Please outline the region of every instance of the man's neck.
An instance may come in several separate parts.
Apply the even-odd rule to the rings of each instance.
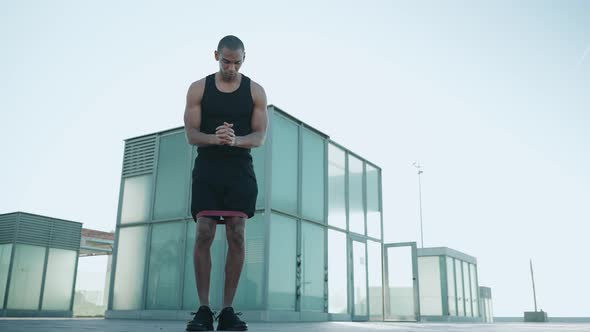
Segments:
[[[218,82],[220,82],[224,84],[233,84],[240,83],[241,81],[242,76],[241,73],[238,73],[234,79],[228,80],[227,81],[221,73],[222,72],[218,72],[216,75]]]

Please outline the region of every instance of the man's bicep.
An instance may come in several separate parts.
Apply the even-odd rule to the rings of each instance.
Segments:
[[[268,121],[268,116],[266,107],[262,108],[262,107],[257,108],[255,107],[253,114],[252,123],[251,127],[253,131],[258,132],[266,132]]]
[[[185,113],[185,127],[188,129],[195,129],[200,130],[201,122],[201,106],[199,105],[194,105],[190,106],[188,104]]]
[[[199,130],[201,123],[201,105],[202,93],[200,93],[198,83],[191,86],[187,95],[187,98],[184,117],[185,127],[187,129],[193,128]]]
[[[268,121],[267,102],[265,93],[262,87],[258,86],[258,90],[254,99],[254,108],[252,122],[252,130],[259,132],[266,132]]]

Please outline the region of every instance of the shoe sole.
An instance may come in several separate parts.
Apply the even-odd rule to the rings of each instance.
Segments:
[[[218,327],[217,331],[246,331],[249,329],[246,327],[239,327],[235,328],[231,328],[219,329]]]
[[[184,330],[187,331],[191,332],[194,331],[214,331],[214,328],[213,327],[209,328],[207,327],[199,328],[195,328],[189,329],[188,327]]]

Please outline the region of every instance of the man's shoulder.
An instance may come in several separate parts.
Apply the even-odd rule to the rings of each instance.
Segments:
[[[191,89],[193,88],[204,87],[207,79],[207,77],[204,77],[191,83],[190,87]]]
[[[250,88],[252,97],[256,105],[257,104],[262,105],[266,105],[266,93],[263,87],[258,83],[251,79],[249,80],[251,81]]]
[[[250,77],[250,84],[252,92],[258,92],[256,93],[264,92],[264,88],[258,83],[252,79]]]
[[[207,77],[204,77],[200,79],[191,83],[189,87],[189,93],[203,94],[205,86]]]
[[[188,90],[188,94],[187,98],[188,98],[196,103],[200,102],[204,95],[206,82],[206,77],[203,78],[198,80],[191,83]]]

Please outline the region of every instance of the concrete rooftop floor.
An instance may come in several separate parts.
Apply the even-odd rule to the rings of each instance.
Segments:
[[[318,323],[249,323],[249,331],[279,332],[314,331],[331,332],[386,331],[432,332],[445,331],[512,332],[552,332],[583,331],[590,332],[590,323],[546,323],[542,324],[520,323],[504,323],[484,324],[462,323],[405,323],[371,322],[360,323],[350,322],[322,322]],[[0,332],[28,332],[32,331],[55,332],[93,331],[108,332],[180,332],[185,331],[186,323],[182,321],[94,319],[34,318],[0,318]]]

